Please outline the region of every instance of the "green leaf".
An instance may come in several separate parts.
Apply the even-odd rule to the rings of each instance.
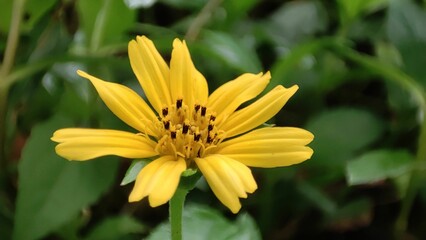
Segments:
[[[231,222],[225,218],[216,210],[205,206],[195,205],[189,205],[184,208],[183,219],[183,239],[187,240],[210,239],[220,240],[231,239],[241,240],[246,239],[256,240],[261,238],[260,232],[253,219],[247,214],[240,214],[235,222]],[[163,223],[155,229],[147,239],[150,240],[161,240],[170,239],[170,227],[168,223]]]
[[[26,32],[30,31],[33,27],[50,9],[54,7],[54,6],[58,0],[46,0],[42,1],[34,0],[27,0],[25,3],[25,7],[23,19],[21,27],[22,31]],[[0,32],[7,33],[9,30],[12,13],[12,6],[13,1],[7,0],[0,0],[0,4],[1,8],[0,13]]]
[[[338,229],[342,231],[348,231],[361,226],[368,226],[372,219],[372,205],[369,199],[365,198],[357,199],[351,201],[338,209],[334,214],[327,216],[327,220],[326,220],[328,224],[331,228]]]
[[[235,22],[239,17],[243,17],[249,14],[250,10],[257,4],[258,4],[259,0],[246,0],[244,1],[225,1],[221,4],[225,10],[230,13],[228,17],[227,15],[227,20],[231,22]]]
[[[329,214],[329,215],[334,213],[337,209],[337,204],[328,196],[322,191],[318,188],[307,182],[302,182],[298,184],[298,188],[301,193],[315,205],[321,210],[325,213]]]
[[[210,31],[208,32],[204,32],[203,43],[199,48],[205,48],[204,51],[210,55],[219,59],[226,63],[231,67],[242,72],[248,72],[257,73],[261,71],[262,67],[258,57],[252,47],[247,45],[239,39],[237,39],[225,33],[219,32],[214,32]]]
[[[390,178],[394,178],[402,175],[412,170],[414,165],[413,166],[414,157],[408,152],[404,150],[387,150],[386,149],[369,152],[349,162],[346,169],[347,180],[350,185],[365,184],[372,183]]]
[[[325,30],[328,23],[327,15],[322,5],[317,1],[293,1],[284,4],[272,14],[268,22],[262,23],[262,26],[275,42],[279,46],[292,46],[301,42],[309,38],[314,34]]]
[[[115,0],[102,0],[100,1],[77,1],[78,12],[79,12],[83,30],[84,31],[86,47],[93,52],[100,51],[102,47],[123,43],[127,44],[128,40],[127,33],[133,25],[136,14],[134,10],[129,9],[122,0],[117,1]]]
[[[426,23],[426,12],[418,6],[410,1],[406,0],[407,1],[391,1],[387,22],[387,33],[388,37],[397,47],[402,58],[404,70],[410,75],[425,86],[426,86],[426,71],[424,67],[426,64],[426,58],[425,54],[418,54],[421,52],[426,52],[426,30],[424,27]]]
[[[350,21],[365,13],[371,12],[380,8],[384,7],[389,1],[390,0],[349,0],[351,1],[345,0],[337,0],[337,2],[339,6],[339,12],[342,23],[344,24]]]
[[[297,83],[296,81],[289,78],[290,75],[306,57],[311,57],[318,52],[322,51],[326,48],[332,46],[339,45],[340,41],[336,38],[330,38],[322,38],[315,40],[310,41],[296,46],[286,55],[281,57],[273,66],[271,70],[272,78],[270,83],[265,90],[268,91],[272,89],[276,86],[280,84],[287,85],[291,83]]]
[[[88,240],[97,240],[101,239],[104,240],[109,240],[122,239],[127,235],[136,233],[140,234],[146,231],[146,227],[131,216],[123,215],[121,216],[117,216],[108,218],[104,220],[95,227],[88,235],[85,239]]]
[[[158,1],[156,0],[124,0],[124,2],[128,8],[132,9],[143,8],[148,8],[155,4]]]
[[[369,145],[377,140],[383,134],[383,122],[371,113],[365,110],[349,108],[341,108],[323,112],[319,115],[311,119],[305,127],[315,135],[315,139],[310,146],[315,150],[313,157],[318,161],[312,161],[311,164],[315,164],[335,166],[343,166],[345,160],[351,157],[355,151],[359,150]]]
[[[118,162],[111,159],[96,160],[84,162],[70,162],[56,155],[54,150],[56,144],[49,139],[55,130],[64,127],[68,127],[72,125],[70,120],[59,117],[54,117],[48,121],[37,126],[33,130],[23,150],[22,157],[19,164],[19,185],[16,208],[15,227],[13,233],[13,238],[19,240],[38,239],[45,236],[68,221],[78,213],[81,209],[94,202],[109,188],[115,178]]]
[[[388,18],[386,24],[386,30],[388,38],[396,45],[400,45],[404,43],[409,43],[415,41],[426,42],[426,28],[424,27],[426,22],[426,12],[424,11],[410,0],[406,0],[400,1],[394,0],[390,2],[388,14]]]
[[[126,185],[134,181],[135,181],[136,178],[138,174],[142,169],[144,167],[148,164],[148,161],[144,160],[133,160],[131,164],[127,170],[124,177],[121,182],[120,184],[121,186]]]
[[[229,239],[241,240],[252,239],[250,240],[262,239],[261,234],[258,227],[257,226],[255,221],[249,214],[246,213],[240,214],[236,220],[235,224],[239,231],[235,233],[234,236]]]

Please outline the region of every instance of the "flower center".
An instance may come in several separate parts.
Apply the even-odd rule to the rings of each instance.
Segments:
[[[185,104],[182,99],[178,99],[175,104],[162,109],[162,116],[160,116],[160,123],[157,127],[162,136],[158,141],[156,148],[156,151],[163,155],[171,155],[180,156],[186,159],[189,165],[195,157],[202,157],[212,149],[216,147],[224,138],[224,132],[217,129],[215,125],[216,116],[205,107],[198,104],[196,104],[191,108]]]

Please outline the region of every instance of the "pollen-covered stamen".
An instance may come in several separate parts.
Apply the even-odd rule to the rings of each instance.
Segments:
[[[162,109],[160,120],[161,124],[158,125],[158,130],[162,136],[158,142],[156,149],[160,154],[169,155],[181,156],[186,159],[188,164],[191,164],[192,160],[197,157],[202,157],[212,149],[220,142],[224,135],[223,132],[219,131],[216,126],[216,117],[214,113],[210,112],[208,108],[197,103],[192,106],[187,106],[183,100],[184,99],[177,99],[175,103]]]

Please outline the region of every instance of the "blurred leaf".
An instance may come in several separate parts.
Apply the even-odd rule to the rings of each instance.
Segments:
[[[68,51],[69,45],[72,41],[72,37],[67,32],[64,25],[61,23],[56,21],[52,21],[41,31],[40,36],[37,36],[37,40],[33,40],[35,44],[28,61],[33,63],[47,58],[51,58],[55,56],[61,57]]]
[[[414,158],[410,153],[404,150],[387,150],[383,149],[369,152],[349,162],[348,162],[346,170],[348,185],[366,184],[384,180],[388,178],[394,178],[399,176],[412,170]]]
[[[404,64],[403,69],[417,81],[426,86],[426,54],[418,54],[421,53],[426,52],[426,40],[422,42],[413,42],[401,44],[399,47],[400,51]],[[425,23],[426,25],[426,20]]]
[[[237,231],[231,238],[228,239],[245,240],[249,239],[251,240],[262,239],[261,234],[259,230],[255,220],[248,214],[246,213],[242,213],[244,214],[240,214],[236,220],[235,224],[238,229],[238,233]]]
[[[103,47],[120,43],[128,43],[127,31],[131,28],[135,18],[135,11],[128,8],[126,6],[122,0],[101,0],[99,1],[77,1],[78,11],[80,15],[81,23],[83,29],[86,46],[90,51],[94,52],[99,51]]]
[[[373,217],[372,214],[372,205],[368,199],[362,198],[363,199],[358,199],[351,201],[340,208],[332,215],[328,217],[327,221],[329,226],[334,229],[340,232],[344,231],[348,231],[360,228],[361,227],[367,226],[370,224]]]
[[[326,13],[322,5],[317,1],[292,1],[284,4],[272,14],[268,22],[262,24],[262,25],[279,47],[280,46],[291,46],[299,43],[313,35],[315,33],[326,30],[328,21]]]
[[[122,239],[126,236],[130,234],[138,233],[142,233],[146,231],[146,227],[135,219],[133,217],[125,215],[120,216],[112,217],[106,219],[101,222],[96,226],[94,228],[88,235],[85,239],[88,240],[109,240]]]
[[[158,0],[158,1],[173,7],[179,9],[200,9],[206,4],[208,0],[194,0],[190,1],[186,0]]]
[[[344,24],[351,21],[359,16],[364,13],[373,11],[383,7],[390,1],[388,0],[337,0],[340,9],[339,10],[340,17],[343,24]]]
[[[14,238],[18,240],[35,239],[41,238],[56,229],[76,215],[82,208],[96,201],[109,187],[115,178],[118,162],[111,159],[97,160],[85,162],[70,162],[56,155],[54,150],[56,144],[49,139],[54,131],[62,127],[71,126],[72,124],[70,120],[59,117],[55,117],[35,127],[23,150],[22,158],[19,165],[19,186],[16,209],[15,227],[13,232]]]
[[[318,83],[319,90],[326,93],[331,91],[335,89],[347,81],[347,75],[348,69],[345,62],[339,58],[335,55],[330,53],[324,53],[319,57],[318,62],[318,67],[321,71],[320,72],[321,77]]]
[[[262,67],[257,55],[255,51],[253,51],[251,47],[247,46],[242,42],[237,39],[226,33],[220,32],[214,32],[210,31],[208,32],[204,32],[203,41],[203,45],[199,45],[206,53],[219,59],[226,63],[231,67],[241,72],[246,72],[257,73],[261,71]]]
[[[55,5],[58,0],[46,0],[42,1],[34,0],[27,0],[25,3],[25,9],[22,23],[21,30],[25,32],[29,32],[33,27],[36,22],[42,17]],[[9,0],[0,0],[0,7],[1,5],[0,14],[0,32],[7,33],[9,30],[12,13],[12,6],[13,1]]]
[[[235,21],[237,18],[242,17],[245,15],[248,15],[250,10],[260,1],[258,0],[247,0],[243,1],[223,1],[222,6],[223,4],[223,8],[227,11],[227,17],[228,21]]]
[[[315,186],[312,185],[306,182],[302,182],[298,184],[298,188],[301,193],[315,205],[326,214],[333,214],[337,209],[337,204],[328,196]]]
[[[141,160],[133,160],[131,164],[127,170],[124,177],[121,182],[120,184],[121,186],[126,185],[134,181],[139,173],[142,169],[147,163],[147,161]]]
[[[124,2],[128,8],[132,9],[143,8],[148,8],[155,4],[158,1],[156,0],[124,0]]]
[[[424,27],[426,23],[426,12],[416,5],[410,0],[405,0],[401,1],[397,0],[391,0],[390,4],[386,26],[386,30],[388,38],[395,44],[398,46],[402,44],[416,41],[425,42],[426,40],[426,28]]]
[[[377,57],[383,62],[397,66],[401,66],[402,65],[402,61],[400,53],[395,47],[395,46],[386,42],[377,42],[375,48]]]
[[[426,65],[426,54],[418,54],[421,53],[426,52],[426,28],[424,27],[426,24],[426,11],[422,9],[411,1],[406,0],[404,1],[391,1],[387,22],[387,36],[398,48],[402,58],[403,64],[403,69],[410,75],[423,84],[423,86],[426,86],[426,70],[424,66]]]
[[[183,239],[188,240],[210,239],[221,240],[229,239],[238,240],[252,239],[251,240],[261,239],[260,233],[253,219],[247,214],[240,214],[236,221],[237,222],[231,222],[225,218],[216,210],[206,206],[194,205],[189,205],[184,208],[183,219]],[[168,223],[163,223],[155,229],[147,239],[150,240],[161,240],[170,239],[170,227]]]
[[[305,127],[315,135],[315,139],[310,146],[315,150],[313,157],[319,161],[310,162],[313,164],[316,162],[321,165],[342,166],[354,152],[363,148],[374,142],[380,137],[383,132],[383,122],[370,112],[361,109],[345,108],[341,108],[323,112],[319,115],[312,118]]]
[[[339,40],[335,38],[321,38],[319,39],[310,41],[296,46],[289,51],[288,54],[283,55],[274,65],[271,70],[272,78],[270,83],[266,89],[268,91],[274,88],[277,84],[282,84],[286,85],[290,83],[298,83],[288,78],[291,72],[301,63],[303,59],[325,49],[330,46],[339,45]]]

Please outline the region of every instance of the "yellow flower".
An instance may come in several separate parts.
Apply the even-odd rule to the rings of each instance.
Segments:
[[[254,129],[274,116],[297,90],[297,85],[286,89],[281,84],[248,106],[241,108],[242,104],[256,97],[264,90],[270,79],[270,73],[244,74],[234,80],[228,82],[209,95],[207,82],[201,73],[194,66],[185,42],[175,38],[169,67],[157,51],[152,41],[144,36],[140,36],[129,42],[128,49],[131,66],[152,108],[137,94],[126,86],[101,80],[82,71],[76,71],[79,75],[90,80],[104,102],[113,113],[128,125],[134,128],[136,132],[127,132],[114,130],[70,128],[57,130],[51,139],[59,143],[56,147],[57,154],[69,160],[83,161],[106,155],[115,155],[127,158],[156,158],[139,172],[133,189],[129,197],[130,202],[139,201],[147,196],[151,207],[162,205],[169,201],[176,191],[182,172],[189,168],[200,170],[218,199],[234,213],[238,212],[241,207],[239,198],[246,198],[248,193],[252,193],[257,189],[257,185],[248,166],[266,168],[286,166],[299,163],[310,158],[314,150],[305,146],[313,140],[313,135],[306,130],[290,127],[269,127]]]

